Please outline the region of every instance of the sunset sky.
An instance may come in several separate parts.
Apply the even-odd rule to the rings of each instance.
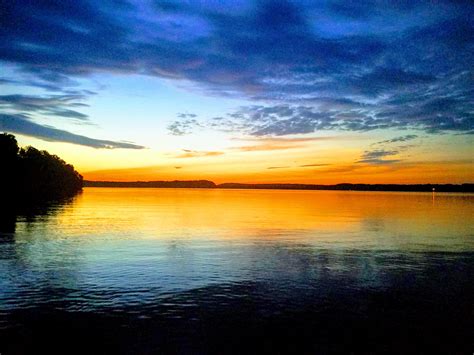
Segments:
[[[200,1],[18,1],[2,2],[0,9],[0,130],[15,134],[21,146],[32,145],[58,155],[73,165],[87,180],[170,180],[209,179],[215,182],[380,183],[453,183],[474,182],[474,5],[471,1]]]

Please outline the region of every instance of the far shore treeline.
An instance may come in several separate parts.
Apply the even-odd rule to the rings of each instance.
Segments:
[[[232,183],[215,184],[214,182],[207,180],[181,181],[177,180],[173,181],[131,181],[127,182],[107,181],[90,181],[84,180],[84,187],[105,187],[128,188],[199,188],[222,189],[271,189],[294,190],[330,190],[353,191],[389,191],[412,192],[432,192],[434,190],[438,192],[474,192],[474,184],[470,183],[456,185],[454,184],[413,184],[409,185],[401,184],[356,184],[344,183],[332,185],[300,184],[254,184]]]
[[[76,171],[72,165],[68,164],[60,158],[45,151],[41,151],[33,147],[20,148],[14,136],[10,134],[4,133],[0,135],[0,192],[3,201],[16,202],[20,203],[26,200],[38,202],[68,198],[73,196],[82,190],[83,182],[82,176]]]
[[[4,132],[0,137],[0,192],[3,200],[9,199],[19,201],[29,200],[46,201],[72,197],[85,187],[114,187],[125,188],[129,187],[142,188],[196,188],[219,189],[273,189],[296,190],[330,190],[353,191],[409,191],[429,192],[433,191],[442,192],[474,192],[474,183],[454,184],[360,184],[343,183],[332,185],[300,184],[279,183],[265,184],[224,183],[219,185],[209,180],[171,181],[131,181],[127,182],[107,181],[87,181],[76,171],[72,165],[67,163],[60,158],[45,151],[41,151],[33,147],[20,148],[14,136]]]

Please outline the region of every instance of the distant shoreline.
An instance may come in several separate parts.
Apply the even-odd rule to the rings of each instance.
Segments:
[[[474,183],[456,184],[356,184],[344,183],[332,185],[308,184],[288,184],[284,183],[268,184],[254,184],[232,183],[215,184],[214,182],[208,180],[174,181],[131,181],[127,182],[105,181],[92,181],[84,180],[84,187],[106,187],[129,188],[197,188],[220,189],[262,189],[295,190],[325,190],[348,191],[378,191],[411,192],[432,192],[433,190],[437,192],[474,192]]]

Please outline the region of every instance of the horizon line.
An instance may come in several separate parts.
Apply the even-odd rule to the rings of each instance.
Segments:
[[[94,180],[84,179],[83,181],[86,183],[116,183],[120,184],[133,183],[165,183],[178,182],[182,183],[191,182],[209,182],[214,184],[217,186],[229,184],[242,185],[297,185],[320,186],[327,186],[350,185],[392,185],[405,186],[428,185],[452,185],[456,186],[469,185],[474,185],[474,181],[472,182],[452,183],[438,183],[434,182],[420,183],[365,183],[343,182],[332,184],[310,183],[281,182],[230,182],[216,183],[212,180],[204,179],[178,180],[179,179],[171,180],[102,180]]]

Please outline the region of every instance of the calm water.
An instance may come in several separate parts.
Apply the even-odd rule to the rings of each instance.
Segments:
[[[330,353],[435,352],[472,354],[474,350],[474,195],[406,193],[306,191],[88,188],[71,202],[51,206],[25,214],[2,213],[0,237],[0,353],[211,353]]]

